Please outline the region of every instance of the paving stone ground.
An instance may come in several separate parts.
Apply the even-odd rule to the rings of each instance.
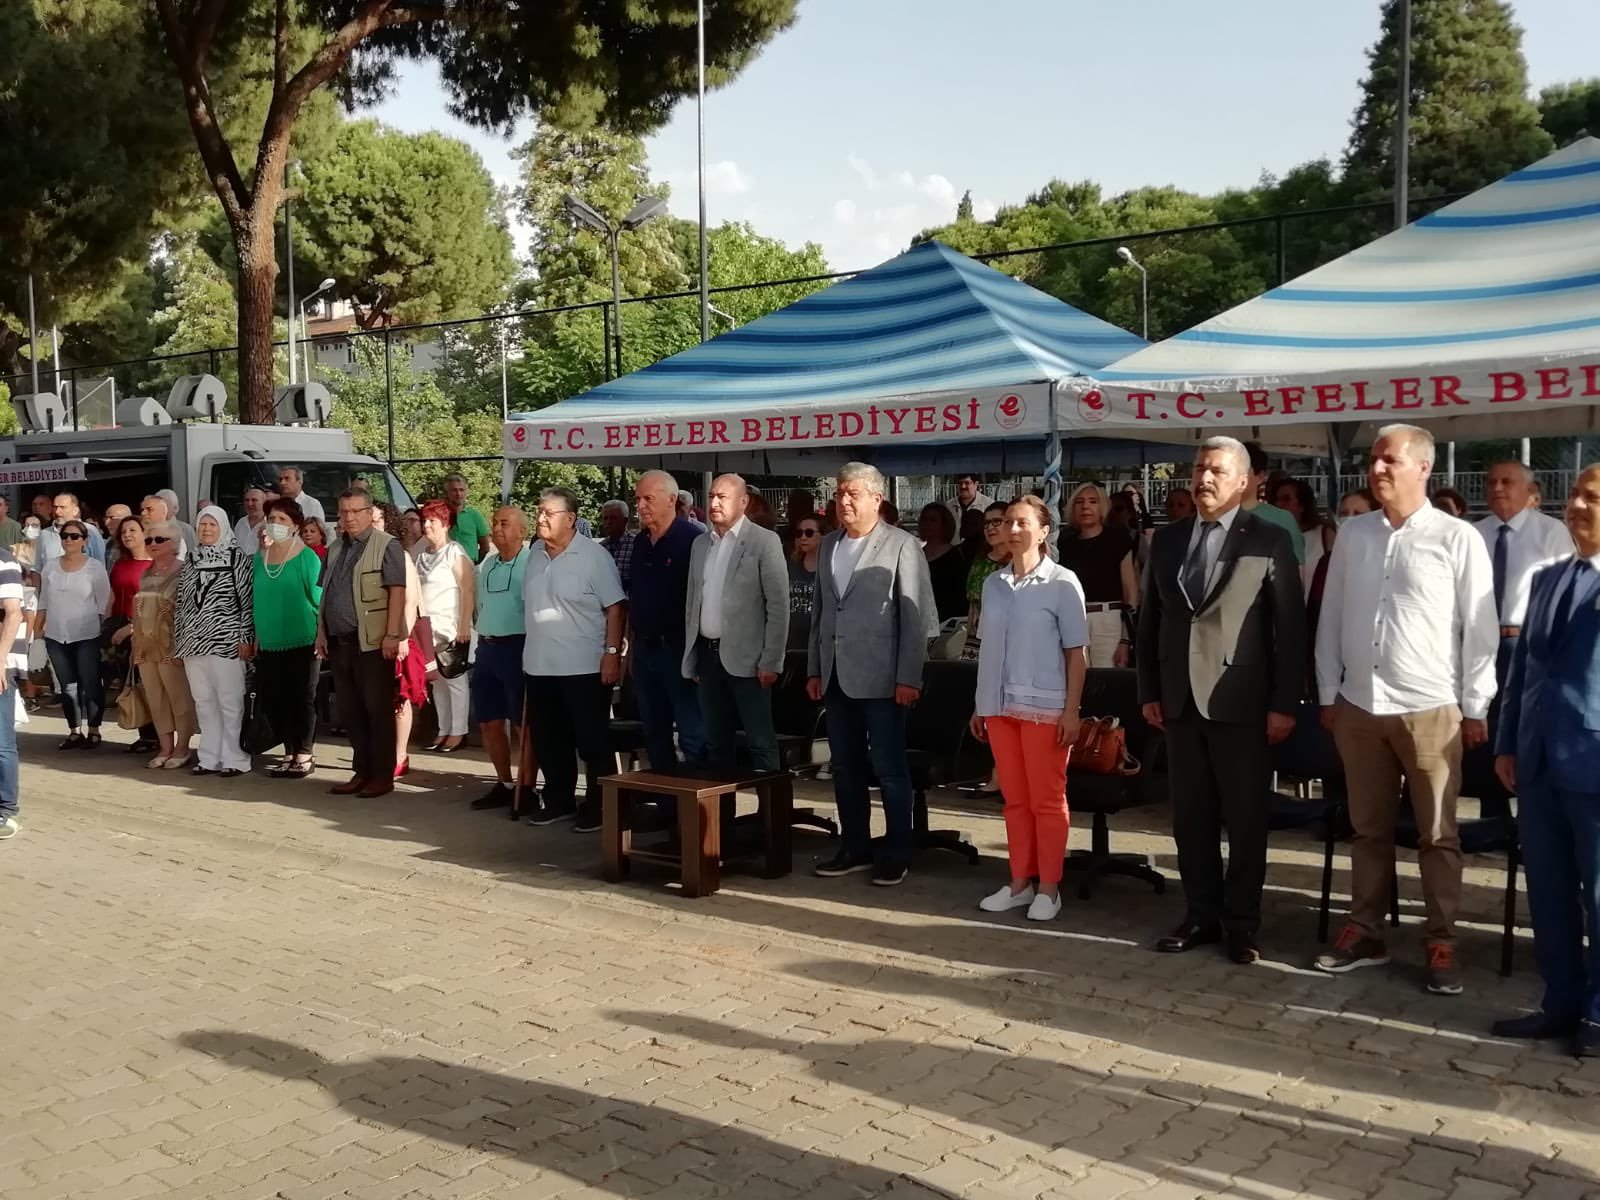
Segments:
[[[1487,861],[1468,871],[1467,995],[1447,1000],[1422,994],[1415,869],[1402,872],[1408,922],[1395,937],[1396,966],[1334,981],[1310,973],[1321,848],[1297,835],[1274,845],[1263,965],[1237,969],[1216,954],[1157,956],[1148,943],[1182,914],[1163,812],[1128,813],[1116,822],[1121,847],[1147,849],[1175,880],[1166,897],[1117,879],[1046,927],[978,914],[974,902],[1004,877],[1003,830],[993,804],[936,795],[936,824],[963,828],[987,855],[978,869],[947,856],[925,859],[898,890],[808,875],[826,840],[799,835],[796,874],[779,882],[730,875],[716,897],[687,901],[649,871],[619,888],[598,881],[598,840],[558,827],[535,831],[466,807],[485,781],[476,754],[440,761],[391,798],[367,802],[326,796],[333,772],[299,783],[159,776],[112,749],[64,759],[54,731],[24,733],[24,832],[0,851],[0,1198],[84,1198],[708,1197],[1239,1198],[1570,1200],[1600,1195],[1600,1062],[1580,1065],[1553,1046],[1492,1041],[1487,1022],[1537,998],[1525,930],[1513,979],[1496,976],[1500,868]]]

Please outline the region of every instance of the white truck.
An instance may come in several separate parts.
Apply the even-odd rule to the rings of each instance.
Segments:
[[[32,397],[18,397],[19,416],[36,428],[0,440],[0,494],[6,495],[18,520],[28,509],[28,502],[39,492],[73,491],[96,514],[112,503],[126,503],[136,511],[143,497],[165,487],[177,492],[185,518],[192,520],[200,500],[212,500],[236,519],[242,511],[242,493],[253,484],[276,487],[280,467],[295,466],[302,471],[306,491],[321,501],[330,519],[337,509],[337,496],[355,481],[363,481],[377,501],[391,501],[403,510],[415,503],[389,465],[355,451],[349,431],[306,424],[253,425],[196,420],[162,423],[150,410],[154,402],[144,402],[148,424],[126,424],[110,429],[50,429],[26,403]]]

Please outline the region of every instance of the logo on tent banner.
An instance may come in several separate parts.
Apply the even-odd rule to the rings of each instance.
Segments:
[[[1109,406],[1102,392],[1096,388],[1081,394],[1078,399],[1078,407],[1080,418],[1086,423],[1094,424],[1104,421],[1110,414]]]
[[[1014,394],[1008,394],[996,400],[994,407],[994,421],[1003,430],[1014,430],[1022,424],[1026,417],[1026,405],[1021,396]]]

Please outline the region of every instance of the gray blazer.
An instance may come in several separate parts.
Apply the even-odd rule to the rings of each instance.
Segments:
[[[832,569],[833,548],[845,534],[841,529],[824,538],[819,552],[808,653],[808,676],[820,678],[825,689],[834,677],[845,694],[854,699],[892,698],[897,684],[921,689],[929,639],[937,635],[939,623],[926,560],[914,536],[881,521],[869,535],[843,596],[836,589]]]
[[[1287,531],[1243,510],[1236,517],[1219,554],[1216,573],[1206,597],[1188,597],[1180,579],[1196,517],[1179,521],[1155,533],[1145,573],[1137,634],[1138,689],[1140,702],[1161,702],[1168,718],[1182,718],[1191,705],[1215,722],[1257,722],[1269,711],[1292,716],[1305,693],[1308,668],[1305,609],[1298,568]]]
[[[779,535],[746,519],[730,552],[732,556],[724,575],[722,614],[723,628],[718,655],[729,676],[749,678],[759,671],[782,673],[789,623],[787,567]],[[693,542],[690,556],[685,630],[687,642],[681,671],[686,678],[698,678],[697,662],[705,561],[711,549],[711,533],[704,533]]]

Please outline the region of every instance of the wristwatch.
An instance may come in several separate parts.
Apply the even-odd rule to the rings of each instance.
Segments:
[[[607,645],[604,649],[604,655],[616,655],[620,653],[619,647]]]

